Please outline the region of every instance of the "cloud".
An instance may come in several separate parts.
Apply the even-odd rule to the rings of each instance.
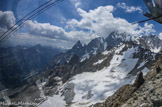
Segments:
[[[81,40],[83,44],[84,42],[86,45],[89,41],[95,38],[99,37],[99,36],[92,32],[79,31],[73,30],[75,31],[71,31],[66,33],[68,36],[70,41],[73,41],[74,43],[79,40]]]
[[[52,25],[49,23],[39,23],[36,21],[34,21],[28,20],[25,26],[29,31],[29,33],[35,35],[42,36],[50,38],[61,39],[67,39],[65,32],[66,31],[62,28],[57,26]]]
[[[132,24],[128,22],[124,19],[120,18],[115,18],[113,15],[114,7],[112,6],[101,6],[93,10],[91,10],[87,12],[84,10],[80,8],[77,9],[78,14],[82,17],[81,18],[80,20],[74,19],[69,20],[66,24],[66,27],[67,29],[53,25],[52,25],[49,23],[39,23],[36,21],[32,21],[30,20],[27,22],[25,27],[29,30],[29,34],[31,34],[27,36],[33,35],[37,36],[38,40],[43,40],[42,38],[57,40],[57,42],[63,43],[59,45],[65,48],[70,47],[68,46],[62,42],[59,41],[63,41],[67,43],[73,44],[77,41],[80,40],[84,43],[88,43],[91,40],[97,37],[106,37],[112,32],[117,30],[120,32],[126,32],[133,35],[139,35],[143,34],[148,35],[153,32],[155,32],[153,24],[151,24],[145,23],[143,27],[142,27],[137,24]],[[29,41],[35,41],[33,39]]]
[[[83,42],[86,43],[90,41],[92,39],[97,37],[96,35],[91,32],[80,31],[76,30],[72,30],[68,32],[66,31],[61,27],[55,26],[48,23],[38,23],[37,21],[33,21],[29,20],[26,24],[25,26],[26,30],[27,28],[28,30],[31,35],[35,35],[43,37],[45,37],[53,39],[64,40],[72,42],[76,43],[75,42],[79,40],[85,41]]]
[[[44,45],[59,46],[63,48],[68,48],[76,43],[76,41],[80,40],[84,43],[88,43],[91,40],[97,37],[106,37],[112,32],[117,30],[120,32],[124,32],[135,35],[139,35],[143,34],[147,35],[151,33],[155,32],[153,24],[151,24],[145,23],[144,26],[140,26],[137,24],[132,24],[127,21],[126,20],[121,18],[117,18],[113,16],[114,8],[115,7],[108,5],[110,6],[101,6],[93,10],[89,10],[88,12],[80,8],[77,8],[77,12],[80,17],[80,19],[69,19],[69,20],[66,24],[66,28],[64,28],[50,24],[51,23],[40,23],[36,21],[29,20],[24,27],[26,27],[25,28],[27,32],[26,34],[18,34],[10,39],[10,42],[14,44],[40,44]]]
[[[78,8],[81,4],[80,0],[70,0],[75,7],[76,8]]]
[[[125,11],[126,12],[130,13],[138,11],[140,13],[142,13],[142,8],[139,6],[136,7],[132,6],[127,6],[126,3],[119,3],[118,2],[117,7],[124,9]]]
[[[159,37],[162,41],[162,31],[159,35]]]
[[[0,30],[4,31],[5,30],[9,29],[11,27],[15,24],[15,20],[16,20],[12,11],[4,11],[6,12],[0,11]]]
[[[116,30],[118,30],[120,32],[126,32],[130,34],[137,35],[145,34],[146,35],[150,33],[154,32],[156,31],[152,28],[155,27],[151,24],[145,23],[146,24],[142,27],[137,24],[132,24],[128,22],[124,19],[120,18],[115,18],[113,15],[114,7],[112,6],[101,6],[93,10],[91,10],[87,12],[84,10],[80,8],[77,9],[78,13],[81,17],[81,19],[79,20],[75,19],[71,19],[71,20],[67,22],[67,27],[74,29],[82,29],[83,31],[86,30],[90,31],[99,36],[106,37],[112,32]]]

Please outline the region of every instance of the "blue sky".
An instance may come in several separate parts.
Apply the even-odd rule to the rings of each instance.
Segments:
[[[127,30],[125,26],[128,24],[129,28],[131,23],[145,19],[147,18],[143,16],[142,10],[147,9],[143,1],[144,0],[64,0],[64,1],[41,14],[35,18],[29,21],[26,26],[20,29],[19,34],[17,34],[17,41],[13,42],[21,44],[22,38],[23,37],[19,35],[25,35],[24,38],[28,39],[32,42],[33,37],[38,40],[39,37],[40,42],[45,43],[44,45],[46,45],[45,41],[47,41],[53,45],[60,46],[60,43],[65,43],[69,48],[78,40],[89,42],[92,39],[99,36],[103,36],[105,37],[113,30],[117,30],[106,26],[110,26],[117,22],[122,22],[118,26],[118,30],[124,29]],[[29,12],[34,9],[38,6],[47,1],[48,0],[0,0],[0,10],[3,12],[8,11],[12,11],[14,16],[17,21]],[[153,33],[157,35],[162,32],[161,28],[162,28],[161,24],[154,21],[148,21],[150,22],[139,24],[141,25],[131,27],[132,32],[145,35],[147,34]],[[104,28],[99,28],[96,23],[100,22],[101,19],[102,21],[100,25]],[[42,31],[40,35],[39,32],[35,32],[35,30]],[[132,31],[139,29],[141,31]],[[54,41],[58,43],[51,43]],[[85,34],[87,36],[81,36]],[[124,27],[120,27],[120,25],[123,26]],[[23,41],[28,41],[27,39]],[[109,21],[113,20],[114,22]],[[109,29],[106,31],[104,30]],[[92,17],[97,17],[95,18]],[[64,47],[66,46],[61,46]]]

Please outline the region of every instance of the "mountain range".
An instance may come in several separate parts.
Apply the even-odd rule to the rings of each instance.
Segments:
[[[132,84],[135,80],[137,73],[142,72],[145,76],[150,69],[151,71],[151,66],[155,63],[162,53],[162,41],[158,37],[154,35],[146,36],[138,36],[130,35],[126,33],[122,33],[117,31],[114,31],[109,35],[105,38],[101,37],[93,39],[87,44],[83,44],[79,41],[70,49],[65,52],[55,55],[54,57],[46,67],[44,71],[37,75],[28,79],[28,84],[22,89],[20,88],[16,89],[21,91],[13,91],[14,94],[8,94],[11,101],[34,101],[41,107],[53,107],[54,104],[57,107],[73,106],[76,107],[87,107],[97,103],[104,102],[108,97],[112,95],[121,87],[126,84]]]
[[[86,107],[97,102],[104,101],[107,97],[111,95],[118,89],[123,85],[132,83],[135,79],[136,75],[141,71],[145,76],[151,68],[152,64],[156,62],[161,53],[162,47],[162,41],[158,37],[154,35],[146,36],[135,36],[129,35],[125,33],[121,33],[117,31],[113,31],[106,39],[101,37],[94,39],[86,45],[84,45],[79,41],[69,50],[65,53],[60,54],[56,56],[47,68],[46,74],[48,77],[48,81],[44,89],[47,96],[52,95],[48,87],[53,88],[57,86],[57,82],[59,82],[58,88],[52,93],[58,95],[52,98],[58,97],[58,99],[62,101],[63,104],[65,104],[78,107],[78,106],[82,106]],[[39,107],[49,106],[48,101],[47,101]],[[50,81],[58,81],[54,84]],[[56,80],[59,78],[60,81]],[[58,78],[55,80],[56,76]]]
[[[157,37],[156,35],[144,36],[138,36],[130,35],[126,33],[121,33],[117,31],[114,31],[106,38],[101,37],[91,40],[88,44],[82,45],[83,44],[79,41],[69,50],[65,53],[60,54],[55,57],[51,63],[51,66],[49,63],[49,67],[52,66],[54,66],[58,64],[62,64],[69,61],[70,59],[74,54],[78,56],[80,60],[80,61],[84,61],[84,60],[89,58],[91,56],[96,54],[101,53],[106,49],[110,49],[120,44],[121,43],[128,42],[132,42],[139,45],[145,49],[149,49],[151,51],[155,53],[162,51],[162,40]]]

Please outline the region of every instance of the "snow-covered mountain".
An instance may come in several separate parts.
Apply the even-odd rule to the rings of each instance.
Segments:
[[[140,36],[133,36],[125,33],[121,33],[117,31],[113,31],[106,39],[101,37],[94,39],[86,45],[84,45],[79,41],[69,50],[65,52],[55,56],[55,57],[46,69],[46,71],[41,73],[41,74],[31,80],[30,81],[30,85],[25,90],[13,97],[15,97],[24,101],[24,102],[29,100],[33,101],[35,99],[39,99],[36,103],[42,103],[37,106],[44,107],[52,107],[55,105],[58,107],[64,107],[67,105],[73,107],[87,107],[91,105],[96,103],[105,101],[106,98],[114,93],[118,89],[123,85],[127,84],[131,84],[134,80],[139,71],[141,71],[145,74],[150,70],[152,65],[157,59],[161,53],[160,50],[162,41],[155,36],[150,36],[146,37]],[[156,53],[152,52],[157,48],[159,49]],[[39,84],[35,85],[34,81],[39,81]],[[31,93],[25,93],[29,91]]]
[[[82,62],[79,61],[79,57],[75,56],[71,58],[70,62],[63,65],[55,67],[56,68],[51,69],[50,73],[49,74],[53,75],[48,79],[60,78],[59,83],[61,82],[61,85],[58,85],[58,86],[54,93],[55,94],[53,97],[49,97],[49,99],[42,104],[41,103],[40,107],[44,107],[48,106],[50,107],[50,103],[47,102],[52,102],[55,97],[59,98],[59,102],[54,104],[60,105],[63,104],[63,105],[59,107],[62,107],[66,105],[70,105],[73,107],[87,107],[91,105],[99,102],[103,102],[107,97],[112,95],[115,91],[125,84],[129,84],[133,82],[137,73],[141,70],[145,75],[149,70],[151,66],[156,60],[158,58],[159,54],[154,53],[147,49],[145,49],[139,45],[135,44],[132,42],[128,42],[126,43],[121,43],[118,45],[110,49],[108,49],[104,51],[103,52],[92,56]],[[72,59],[76,63],[71,64]],[[45,90],[46,93],[49,88],[46,87]],[[52,87],[54,86],[49,86]]]
[[[117,31],[112,32],[106,39],[106,43],[107,42],[109,46],[115,46],[121,43],[122,42],[126,42],[131,41],[142,46],[146,49],[148,49],[152,51],[153,52],[157,53],[161,51],[162,51],[162,41],[159,37],[155,35],[145,36],[130,35],[126,33],[121,33]]]
[[[59,55],[58,55],[52,60],[54,61],[50,63],[53,65],[54,64],[62,64],[69,61],[71,57],[75,54],[81,59],[82,59],[82,61],[89,57],[89,56],[99,53],[103,52],[106,49],[107,45],[105,43],[104,38],[99,37],[99,38],[94,39],[88,44],[83,46],[79,40],[70,50],[69,50],[65,53],[63,53]]]
[[[51,63],[49,67],[54,66],[57,64],[62,64],[69,61],[71,57],[75,54],[80,58],[80,61],[84,61],[84,60],[89,58],[91,56],[96,54],[101,53],[107,48],[111,49],[112,48],[120,44],[120,43],[129,42],[133,42],[133,43],[141,45],[143,48],[151,50],[153,52],[157,53],[161,51],[162,51],[162,40],[160,40],[157,36],[153,35],[149,36],[140,36],[130,35],[124,32],[125,33],[121,33],[117,31],[114,31],[106,38],[101,37],[94,39],[89,43],[86,45],[82,45],[80,41],[79,41],[69,50],[65,53],[60,54],[55,57]]]
[[[101,38],[101,37],[94,39],[88,44],[83,46],[80,41],[75,44],[72,49],[62,54],[55,57],[54,62],[59,61],[57,62],[58,66],[53,67],[49,70],[49,74],[52,74],[51,78],[57,77],[60,78],[61,85],[58,85],[58,88],[56,89],[57,96],[62,103],[61,104],[74,106],[75,107],[86,107],[96,103],[104,101],[107,97],[112,95],[117,89],[126,84],[129,84],[133,82],[138,72],[141,71],[145,74],[151,69],[151,65],[155,62],[159,55],[162,48],[162,41],[157,37],[152,35],[150,36],[134,36],[124,33],[119,33],[118,31],[114,31],[106,38]],[[50,97],[48,100],[41,105],[41,107],[50,106],[48,102],[52,101]],[[54,95],[54,99],[55,97],[56,95]]]

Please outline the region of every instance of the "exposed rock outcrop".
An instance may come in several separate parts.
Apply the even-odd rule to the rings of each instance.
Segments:
[[[135,81],[133,85],[134,86],[138,88],[144,83],[143,74],[141,71],[137,76]]]
[[[73,83],[69,83],[67,84],[66,84],[64,89],[63,92],[63,96],[65,96],[65,100],[67,104],[70,104],[71,103],[73,99],[75,94],[74,91],[74,84]]]

